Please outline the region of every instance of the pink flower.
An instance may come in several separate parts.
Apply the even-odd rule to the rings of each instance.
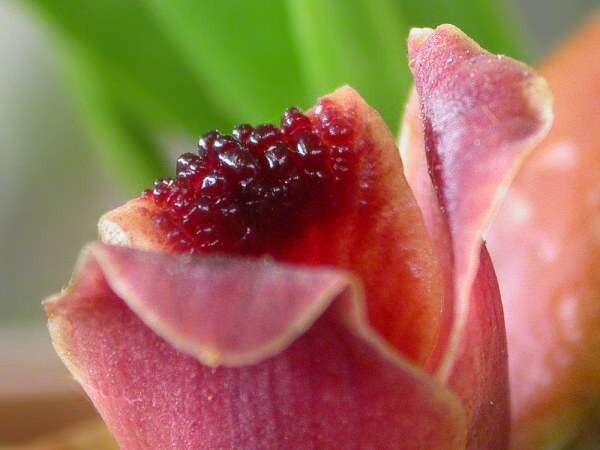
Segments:
[[[208,241],[203,222],[190,222],[189,190],[200,189],[195,177],[161,184],[170,200],[157,200],[163,193],[136,199],[102,217],[99,225],[101,241],[85,248],[69,288],[45,302],[53,344],[75,377],[80,382],[123,448],[316,448],[499,449],[508,447],[509,409],[506,339],[498,286],[482,235],[524,156],[547,134],[551,120],[550,96],[545,82],[526,66],[511,59],[487,53],[455,27],[447,26],[410,32],[409,55],[422,115],[408,113],[404,139],[409,188],[394,139],[378,114],[349,87],[323,98],[308,114],[316,141],[309,146],[316,161],[299,180],[322,170],[322,184],[300,181],[292,203],[281,200],[282,179],[274,162],[268,172],[252,172],[252,182],[262,189],[258,204],[239,216],[246,247],[231,242],[232,230],[218,222],[209,224],[214,241]],[[277,142],[298,143],[291,131]],[[215,256],[208,249],[212,245],[230,250]],[[228,205],[235,190],[222,188]],[[255,157],[264,165],[272,160],[261,154]],[[297,161],[284,175],[299,171]],[[228,152],[227,141],[219,141],[218,147]]]

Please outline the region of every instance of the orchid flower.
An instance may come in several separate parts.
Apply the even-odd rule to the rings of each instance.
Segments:
[[[84,248],[71,283],[63,292],[45,301],[51,337],[57,352],[93,402],[122,448],[308,448],[505,449],[509,444],[510,415],[507,347],[500,291],[483,235],[524,158],[546,136],[552,121],[551,95],[544,80],[524,64],[503,56],[491,55],[454,26],[444,25],[434,29],[414,29],[409,36],[409,59],[416,90],[408,109],[401,145],[406,166],[384,120],[351,87],[344,87],[321,99],[306,115],[293,108],[284,113],[281,128],[238,126],[231,137],[212,132],[201,139],[199,155],[185,154],[179,159],[177,179],[157,181],[155,188],[100,218],[100,241]]]

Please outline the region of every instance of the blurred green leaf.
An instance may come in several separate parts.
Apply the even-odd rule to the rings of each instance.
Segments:
[[[113,169],[124,187],[133,193],[138,193],[150,186],[157,177],[166,175],[166,167],[162,153],[152,138],[153,132],[145,128],[146,124],[124,107],[111,92],[105,81],[111,78],[102,74],[97,63],[93,64],[84,52],[78,51],[73,44],[64,43],[68,50],[63,52],[67,76],[78,92],[80,109],[83,113],[84,123],[95,137],[95,146],[102,160]]]
[[[189,131],[194,131],[208,123],[221,124],[227,121],[218,105],[210,101],[205,84],[196,75],[189,62],[181,53],[179,47],[173,44],[148,9],[146,0],[113,0],[91,1],[67,0],[40,0],[30,2],[33,6],[44,12],[47,18],[58,26],[61,31],[84,51],[90,53],[90,58],[104,74],[111,76],[111,89],[123,90],[122,96],[133,95],[142,104],[143,108],[138,107],[139,114],[147,119],[153,119],[154,124],[162,123],[185,128]]]
[[[260,122],[276,120],[282,109],[289,105],[310,106],[316,98],[344,84],[352,84],[381,114],[395,132],[411,81],[407,67],[405,44],[410,26],[434,26],[443,22],[455,23],[492,50],[522,56],[511,23],[497,0],[253,0],[99,0],[95,1],[65,0],[29,0],[36,7],[73,47],[73,67],[83,73],[73,78],[79,83],[92,127],[106,144],[107,159],[116,164],[126,164],[129,171],[140,173],[129,177],[130,184],[137,187],[144,180],[159,176],[165,171],[155,144],[157,135],[166,131],[196,135],[208,129],[227,129],[237,122]]]
[[[287,0],[293,30],[302,55],[304,72],[310,87],[310,96],[322,95],[343,84],[349,84],[356,88],[382,115],[393,131],[397,130],[402,109],[411,81],[406,58],[406,40],[410,26],[434,26],[447,22],[457,24],[490,49],[517,56],[521,55],[508,17],[497,0],[422,0],[416,1],[382,0]]]
[[[392,0],[347,0],[342,2],[335,0],[288,0],[289,12],[297,42],[303,58],[304,72],[308,80],[312,98],[323,95],[344,84],[349,84],[358,90],[380,112],[392,129],[396,129],[403,102],[410,84],[410,79],[406,67],[405,44],[408,29]]]
[[[270,0],[236,0],[214,1],[180,0],[149,0],[153,11],[186,55],[188,60],[205,82],[214,100],[239,122],[258,122],[268,120],[277,120],[282,110],[288,106],[301,104],[307,106],[311,99],[307,96],[296,50],[291,37],[284,3]]]

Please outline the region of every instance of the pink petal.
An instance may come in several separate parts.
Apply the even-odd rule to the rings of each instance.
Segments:
[[[582,419],[600,398],[598,332],[600,325],[598,267],[600,263],[600,60],[600,16],[596,15],[585,28],[555,53],[540,69],[554,92],[556,119],[552,131],[526,162],[490,230],[489,245],[498,273],[506,314],[515,441],[519,448],[537,448],[568,441],[579,429]]]
[[[460,321],[466,302],[477,268],[482,231],[487,225],[502,193],[506,190],[519,164],[529,151],[547,132],[551,122],[550,95],[545,82],[526,66],[513,60],[486,52],[454,26],[444,25],[435,30],[423,30],[413,31],[409,40],[409,58],[421,104],[427,158],[432,180],[452,238],[457,316]],[[451,339],[450,348],[457,345],[458,339]]]
[[[487,250],[483,245],[480,257],[480,266],[474,282],[469,303],[469,309],[463,336],[448,382],[454,391],[458,393],[467,410],[469,429],[468,448],[505,449],[508,444],[510,416],[509,391],[506,342],[502,306],[496,279]],[[453,325],[453,301],[452,253],[446,250],[451,248],[450,237],[444,216],[438,206],[436,195],[428,173],[422,129],[419,117],[417,96],[413,94],[406,109],[402,130],[401,145],[406,176],[424,212],[425,220],[433,238],[446,271],[445,319],[439,348],[430,363],[435,364],[440,356]]]
[[[46,301],[50,330],[57,350],[93,401],[123,448],[334,448],[463,448],[464,418],[462,408],[453,395],[426,374],[408,364],[377,335],[366,322],[359,288],[350,276],[338,271],[229,259],[188,259],[98,244],[85,250],[71,286],[62,294]],[[215,367],[220,363],[236,367]]]
[[[446,309],[452,313],[442,328],[442,340],[431,364],[439,364],[439,374],[455,389],[467,407],[470,425],[469,448],[505,448],[508,425],[506,347],[500,300],[494,274],[482,243],[482,234],[522,159],[548,130],[551,118],[549,94],[545,83],[522,63],[487,53],[455,27],[444,25],[435,30],[414,30],[409,40],[409,56],[419,98],[423,128],[420,124],[414,101],[408,107],[402,139],[407,177],[414,190],[445,270],[446,295],[454,303]]]
[[[460,397],[467,412],[468,430],[468,449],[508,449],[510,422],[510,411],[506,340],[502,306],[495,274],[486,246],[481,249],[479,269],[474,281],[466,323],[452,370],[448,380],[448,386]]]
[[[427,363],[431,371],[436,371],[446,353],[449,337],[454,328],[455,316],[454,277],[452,242],[446,219],[440,207],[435,190],[430,177],[426,155],[419,100],[414,88],[406,106],[401,128],[400,149],[404,166],[404,173],[419,205],[427,228],[436,251],[436,255],[443,270],[444,287],[443,296],[443,316],[441,320],[440,333],[436,349]]]

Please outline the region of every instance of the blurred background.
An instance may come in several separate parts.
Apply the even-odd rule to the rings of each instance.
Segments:
[[[455,0],[283,0],[278,2],[235,0],[211,1],[171,0],[0,0],[0,446],[27,440],[93,415],[50,347],[40,300],[66,284],[81,245],[96,237],[96,221],[101,214],[135,195],[174,167],[174,155],[190,149],[200,133],[216,128],[228,129],[236,123],[274,121],[287,105],[309,106],[319,97],[345,82],[354,86],[378,109],[395,132],[410,83],[404,54],[406,34],[411,26],[433,26],[444,21],[457,24],[491,50],[536,63],[597,6],[600,0]]]

